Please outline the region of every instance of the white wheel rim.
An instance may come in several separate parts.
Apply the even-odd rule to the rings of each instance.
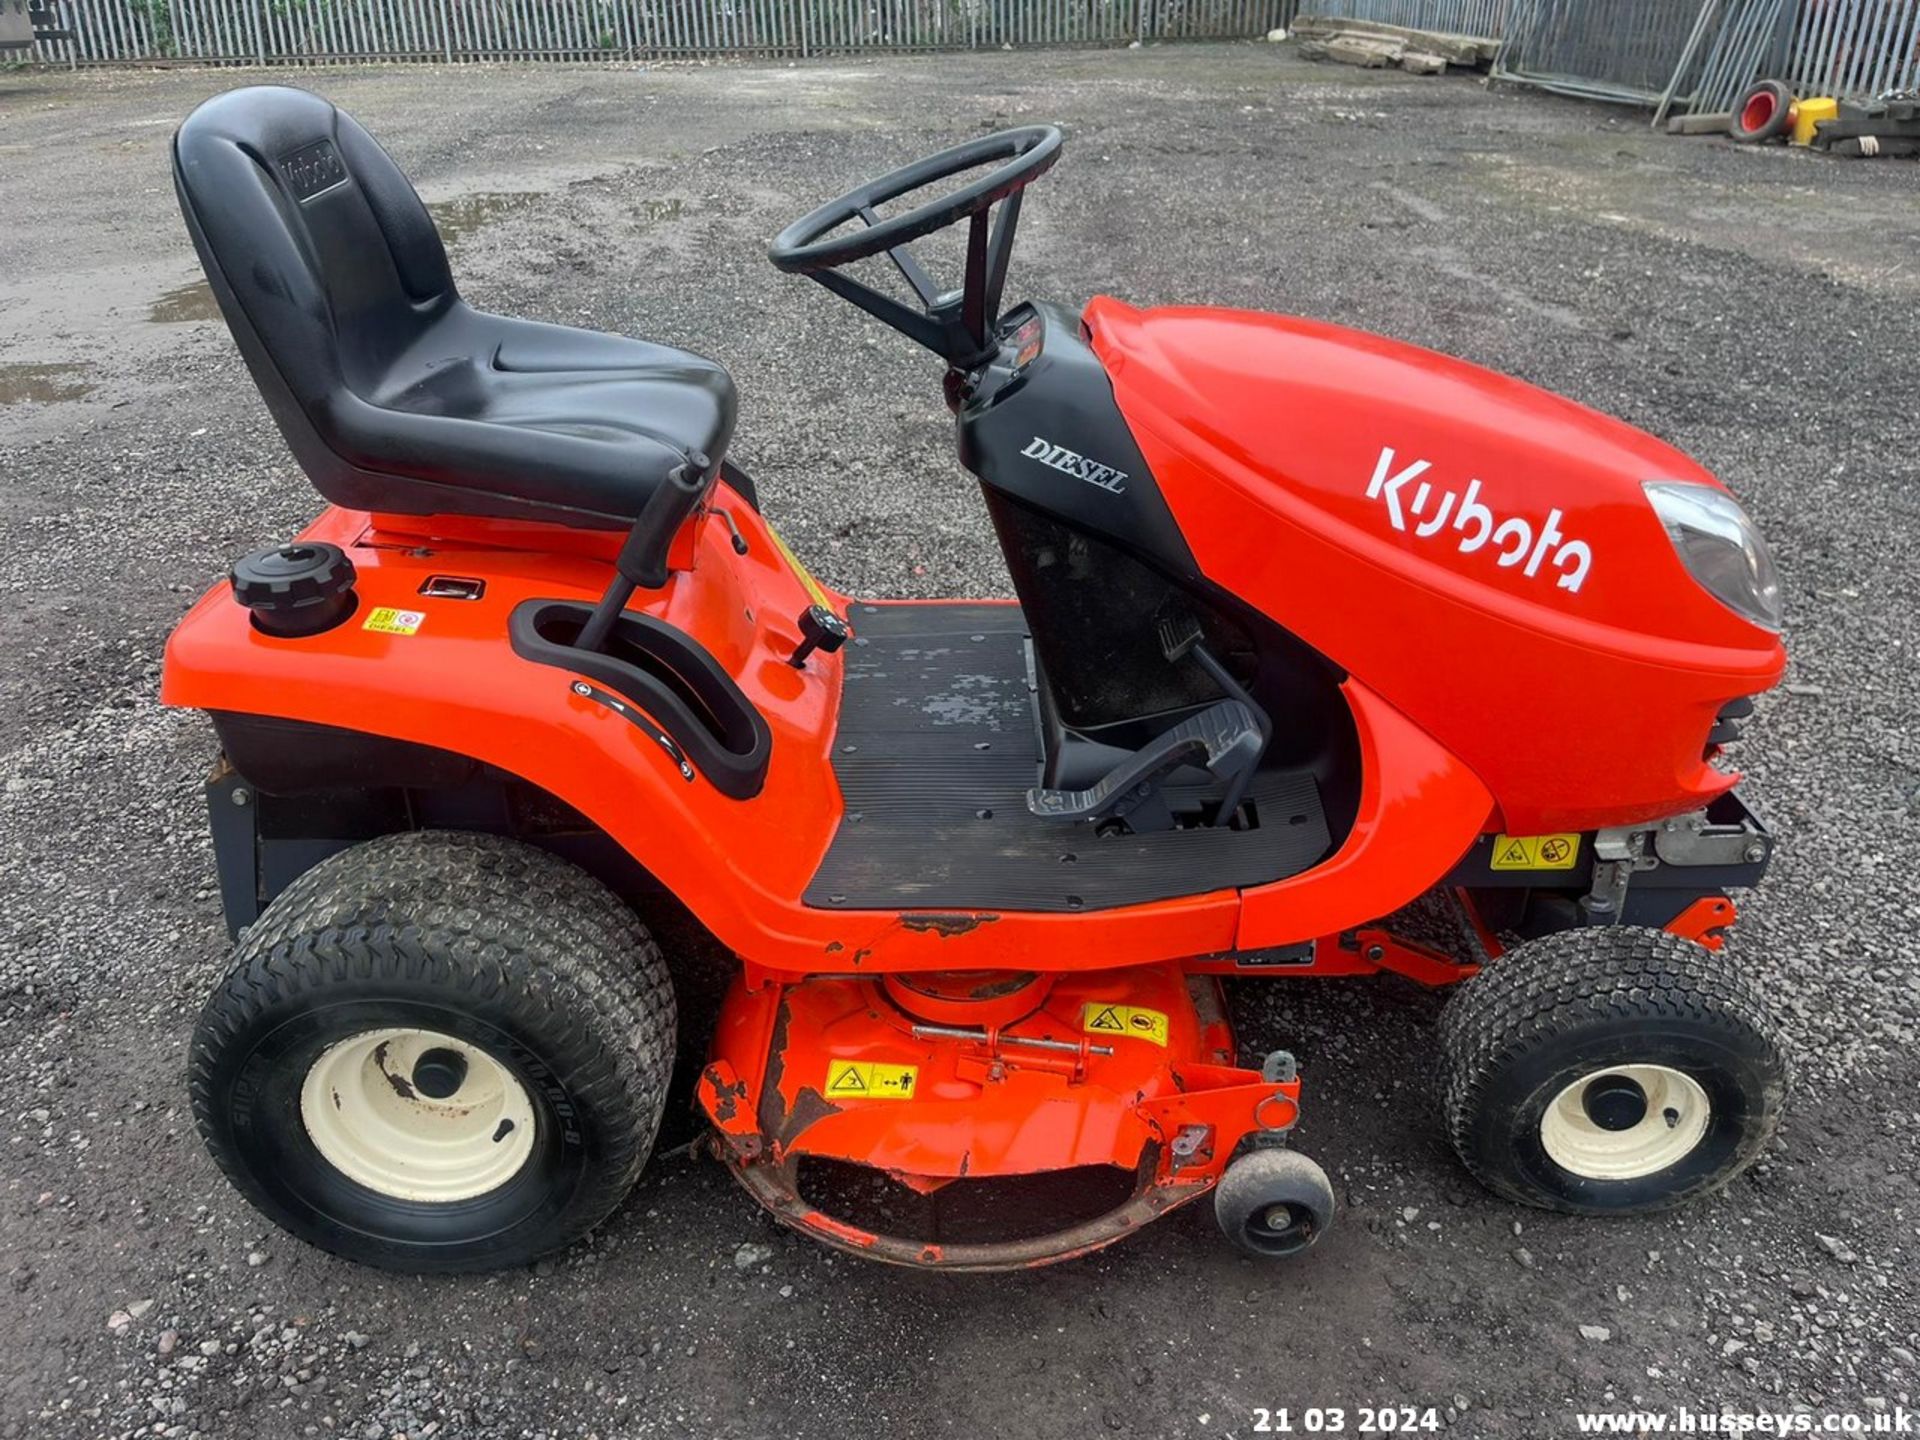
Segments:
[[[1621,1181],[1645,1177],[1669,1168],[1690,1154],[1704,1138],[1712,1110],[1706,1092],[1693,1078],[1680,1071],[1660,1065],[1626,1065],[1593,1071],[1563,1088],[1546,1109],[1540,1121],[1540,1140],[1549,1157],[1564,1169],[1588,1179]],[[1585,1099],[1589,1086],[1600,1080],[1630,1080],[1645,1096],[1645,1110],[1638,1122],[1620,1129],[1605,1129],[1589,1116]]]
[[[376,1192],[403,1200],[448,1203],[470,1199],[498,1188],[519,1173],[531,1157],[535,1135],[534,1109],[526,1089],[508,1069],[483,1050],[444,1034],[420,1029],[394,1028],[364,1032],[331,1045],[310,1067],[301,1090],[301,1114],[309,1136],[321,1156],[350,1179]],[[415,1083],[417,1077],[431,1089],[456,1081],[451,1093],[434,1096]]]

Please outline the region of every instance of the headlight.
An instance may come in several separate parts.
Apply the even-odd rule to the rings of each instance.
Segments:
[[[1689,573],[1711,594],[1744,618],[1771,631],[1780,631],[1783,617],[1777,576],[1768,548],[1739,504],[1723,490],[1694,483],[1658,481],[1645,483],[1646,493]]]

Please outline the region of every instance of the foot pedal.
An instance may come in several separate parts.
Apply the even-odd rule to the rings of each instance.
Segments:
[[[1265,743],[1262,731],[1249,707],[1236,700],[1226,700],[1179,722],[1085,790],[1064,790],[1036,787],[1027,792],[1028,810],[1037,817],[1070,821],[1096,821],[1121,818],[1154,795],[1162,778],[1182,765],[1199,763],[1229,786],[1259,760]]]
[[[1183,660],[1204,637],[1199,621],[1190,611],[1176,610],[1169,614],[1163,614],[1156,622],[1157,637],[1164,657],[1171,664]]]

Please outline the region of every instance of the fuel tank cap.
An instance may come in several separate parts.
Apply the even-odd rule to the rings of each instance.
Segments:
[[[313,635],[334,627],[353,613],[356,606],[354,566],[341,547],[327,542],[301,541],[254,551],[233,564],[230,580],[235,599],[249,610],[255,627],[268,634],[286,638]]]

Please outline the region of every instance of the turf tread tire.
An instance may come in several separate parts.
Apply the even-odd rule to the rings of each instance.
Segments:
[[[520,1263],[579,1239],[613,1211],[638,1177],[658,1132],[674,1058],[676,1004],[667,965],[644,925],[615,894],[568,861],[508,838],[471,832],[419,831],[383,836],[335,854],[296,878],[241,937],[230,972],[206,1003],[189,1052],[189,1087],[197,1126],[222,1171],[250,1201],[295,1233],[364,1262],[404,1270],[461,1271]],[[322,998],[397,985],[435,994],[532,1037],[568,1095],[594,1117],[592,1158],[556,1224],[512,1247],[468,1253],[455,1246],[428,1255],[402,1247],[348,1247],[311,1233],[263,1188],[225,1116],[230,1087],[249,1037]]]
[[[1659,930],[1634,927],[1594,927],[1562,931],[1520,945],[1463,984],[1443,1012],[1440,1030],[1443,1070],[1442,1106],[1448,1137],[1467,1169],[1491,1191],[1522,1203],[1583,1214],[1603,1209],[1644,1213],[1667,1209],[1724,1186],[1759,1153],[1777,1125],[1787,1070],[1773,1018],[1759,989],[1727,956]],[[1729,1161],[1711,1177],[1675,1193],[1628,1207],[1584,1205],[1550,1194],[1487,1162],[1476,1133],[1496,1089],[1520,1066],[1546,1057],[1598,1023],[1669,1022],[1751,1054],[1756,1071],[1770,1077],[1758,1099],[1754,1122],[1740,1136]]]

